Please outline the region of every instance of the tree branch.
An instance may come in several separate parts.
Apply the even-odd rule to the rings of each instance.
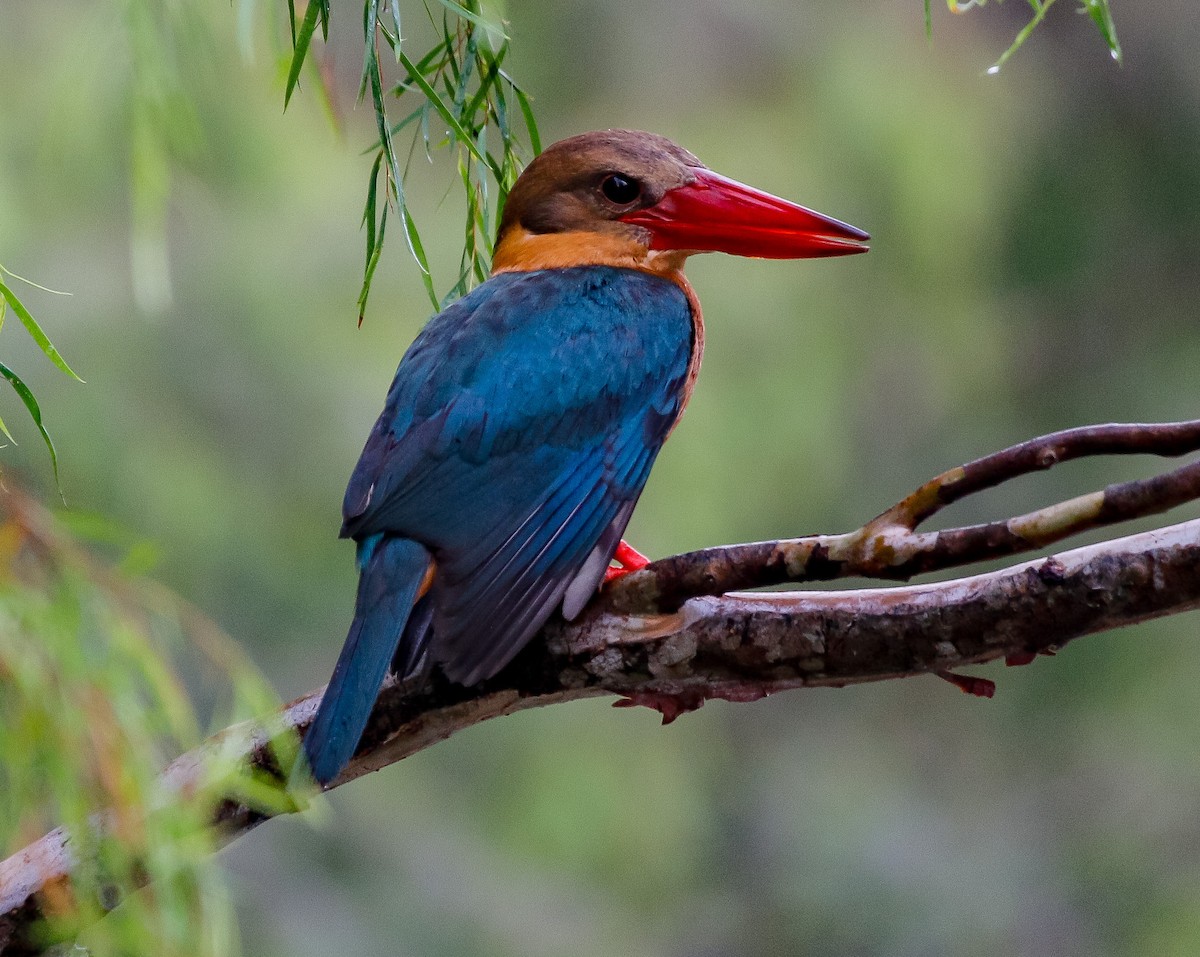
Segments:
[[[667,558],[618,580],[601,598],[610,610],[628,613],[673,611],[690,597],[779,584],[858,577],[906,580],[915,575],[1038,550],[1086,530],[1160,513],[1200,496],[1200,461],[1145,480],[1118,484],[1003,521],[918,534],[916,528],[950,504],[1013,479],[1075,459],[1112,454],[1149,454],[1172,457],[1200,451],[1200,420],[1160,424],[1109,424],[1064,430],[1024,442],[942,473],[854,532],[710,548]]]
[[[731,587],[853,575],[900,577],[1035,548],[1081,530],[1156,512],[1200,496],[1200,462],[1152,478],[1121,484],[1002,522],[921,534],[915,528],[952,501],[1035,470],[1082,456],[1139,452],[1175,456],[1200,448],[1200,421],[1165,425],[1101,426],[1063,432],[1012,447],[938,476],[855,533],[711,549],[667,559],[621,579],[573,623],[555,622],[497,677],[468,689],[434,678],[424,687],[385,686],[357,754],[333,787],[402,759],[483,720],[535,707],[604,694],[623,695],[617,705],[644,704],[661,711],[665,722],[714,698],[747,702],[790,688],[832,686],[929,674],[1004,657],[1027,660],[1039,652],[1052,653],[1078,637],[1200,607],[1200,519],[1029,561],[995,572],[935,584],[849,591],[719,595]],[[67,834],[57,829],[0,864],[0,955],[39,953],[31,932],[50,890],[68,879],[74,867]],[[163,774],[170,789],[187,789],[202,778],[206,755],[218,748],[244,754],[251,765],[281,781],[287,779],[262,728],[244,724],[224,731],[203,748],[176,759]],[[214,822],[230,840],[267,819],[263,813],[230,800],[220,806]],[[303,735],[320,699],[318,690],[286,706],[283,724]]]

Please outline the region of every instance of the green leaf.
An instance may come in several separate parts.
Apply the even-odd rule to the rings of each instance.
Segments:
[[[479,88],[469,104],[464,107],[462,111],[466,116],[473,116],[482,108],[486,106],[489,92],[494,92],[497,107],[502,109],[503,101],[503,95],[501,87],[498,81],[501,75],[500,67],[504,56],[508,49],[508,44],[504,45],[495,58],[485,51],[481,52],[480,57],[486,68],[480,75]],[[507,141],[508,137],[502,128],[502,134]]]
[[[416,70],[415,66],[404,53],[400,51],[399,55],[401,64],[408,70],[414,82],[446,123],[454,136],[459,141],[479,160],[486,162],[485,158],[480,154],[471,136],[464,130],[453,112],[426,79]]]
[[[14,445],[18,444],[14,437],[7,427],[2,418],[0,418],[0,432]]]
[[[84,382],[69,366],[25,306],[10,288],[0,280],[0,295],[14,311],[26,329],[42,351],[60,370],[78,381]]]
[[[487,30],[499,33],[502,37],[507,38],[499,24],[485,19],[482,15],[471,10],[454,0],[436,0],[448,11],[455,16]]]
[[[535,155],[540,154],[542,148],[537,125],[528,97],[521,89],[506,76],[513,88],[518,100],[519,105],[525,121],[530,140],[530,145]]]
[[[451,91],[454,83],[456,83],[460,73],[458,50],[458,38],[457,27],[455,33],[450,32],[449,17],[444,14],[442,24],[443,37],[442,46],[447,54],[446,70],[443,79],[447,92]]]
[[[513,153],[511,147],[512,135],[508,120],[508,113],[507,104],[503,95],[501,86],[497,83],[494,101],[494,111],[496,123],[504,146],[504,166],[507,167],[513,158]],[[504,184],[502,179],[501,185],[502,189]]]
[[[298,34],[294,37],[293,50],[293,55],[287,79],[285,94],[285,110],[288,104],[299,79],[300,73],[311,44],[312,37],[316,27],[321,10],[321,3],[316,0],[309,0],[305,15]],[[294,9],[293,11],[293,26],[294,24]]]
[[[378,230],[376,229],[377,185],[383,159],[382,149],[378,154],[372,168],[363,220],[367,230],[367,247],[363,281],[357,303],[359,307],[359,325],[361,326],[364,316],[373,276],[382,252],[385,234],[388,211],[388,205],[385,198],[381,213],[378,217]]]
[[[432,277],[427,257],[414,220],[406,205],[402,210],[405,231],[414,255],[420,267],[426,291],[435,307],[439,306],[432,281]]]
[[[361,326],[364,317],[374,273],[381,257],[389,207],[385,203],[378,227],[378,241],[370,251],[364,271],[364,277],[357,303],[359,310],[359,325]]]
[[[362,222],[367,230],[367,242],[368,246],[367,255],[369,260],[375,245],[375,225],[377,218],[376,211],[377,189],[377,182],[383,157],[382,152],[379,152],[374,160],[369,178],[367,199],[364,208]]]
[[[366,91],[369,87],[373,89],[380,83],[380,70],[375,42],[375,28],[377,21],[377,0],[369,0],[364,6],[364,63],[359,86],[358,98],[360,102],[364,99]],[[377,111],[382,108],[382,103],[373,97]]]
[[[421,110],[420,134],[425,148],[426,157],[431,160],[430,151],[430,104],[426,101]]]
[[[398,44],[400,36],[402,36],[401,21],[399,6],[399,0],[389,0],[389,6],[391,11],[395,34]]]
[[[474,73],[477,45],[474,31],[472,31],[467,41],[466,54],[462,68],[457,77],[453,98],[454,114],[461,122],[465,120],[464,108],[466,103],[468,85]]]
[[[1084,0],[1084,7],[1099,30],[1113,58],[1118,64],[1122,63],[1123,54],[1116,34],[1115,25],[1111,15],[1109,0]]]
[[[0,361],[0,375],[7,379],[25,406],[39,431],[46,445],[51,459],[56,485],[59,485],[59,478],[57,454],[52,440],[43,423],[40,407],[34,395],[16,373]]]

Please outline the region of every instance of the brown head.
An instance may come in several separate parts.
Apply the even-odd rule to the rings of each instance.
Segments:
[[[509,193],[499,231],[493,267],[496,272],[595,264],[624,265],[656,271],[676,271],[691,252],[715,251],[774,259],[837,255],[866,251],[867,234],[846,224],[711,172],[691,153],[657,134],[625,130],[609,130],[582,134],[553,144],[532,161]]]

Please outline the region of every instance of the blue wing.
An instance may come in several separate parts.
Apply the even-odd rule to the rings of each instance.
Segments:
[[[641,272],[607,267],[576,268],[496,276],[432,320],[407,352],[345,495],[343,534],[359,539],[382,532],[415,540],[433,552],[436,563],[430,655],[451,679],[470,685],[500,669],[560,605],[573,616],[598,586],[664,439],[679,415],[693,337],[690,307],[681,289],[670,281]]]

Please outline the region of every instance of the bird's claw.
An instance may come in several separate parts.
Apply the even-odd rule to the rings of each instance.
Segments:
[[[614,708],[623,708],[643,706],[659,712],[662,716],[662,725],[668,725],[681,715],[699,709],[705,702],[705,696],[700,690],[689,690],[681,693],[648,692],[633,692],[613,703]]]
[[[1040,655],[1050,656],[1054,657],[1058,649],[1054,644],[1049,646],[1032,651],[1021,651],[1008,654],[1005,658],[1005,664],[1010,667],[1024,666],[1030,664]]]
[[[639,552],[622,539],[619,543],[612,559],[620,567],[610,567],[605,571],[604,582],[606,584],[629,573],[640,570],[650,564],[650,559]]]
[[[957,674],[947,671],[936,671],[938,677],[954,685],[967,694],[980,697],[993,698],[996,688],[995,683],[989,679]]]
[[[953,684],[966,694],[987,698],[993,698],[996,688],[995,683],[988,679],[956,674],[948,671],[937,671],[937,676]],[[1024,666],[1030,664],[1040,655],[1054,656],[1058,646],[1051,645],[1034,651],[1026,650],[1012,652],[1005,656],[1005,664],[1010,667]]]

